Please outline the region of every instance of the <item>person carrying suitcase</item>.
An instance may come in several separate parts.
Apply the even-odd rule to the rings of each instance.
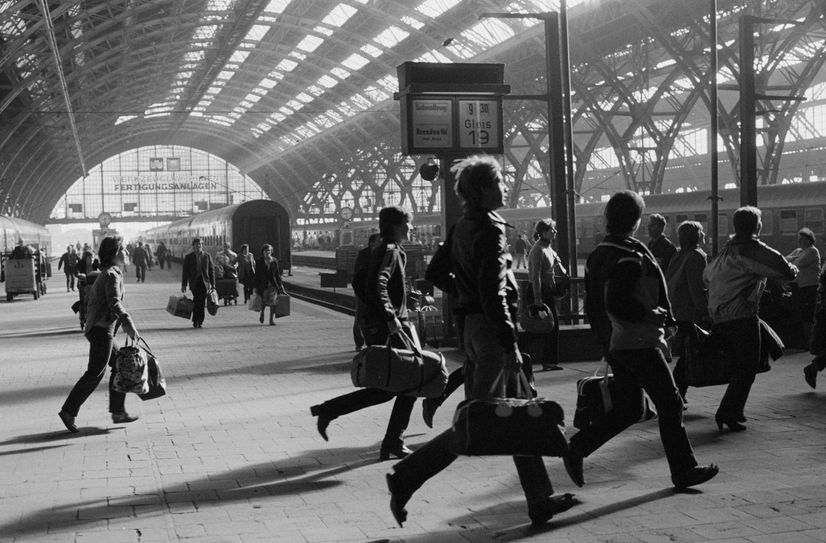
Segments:
[[[392,346],[406,349],[406,344],[399,334],[405,334],[418,346],[419,342],[415,328],[408,320],[405,279],[406,254],[401,244],[409,238],[411,214],[398,207],[386,207],[381,210],[379,215],[381,242],[371,254],[363,289],[354,289],[363,299],[364,304],[360,313],[360,326],[366,345],[385,345],[389,338]],[[392,456],[403,458],[412,452],[403,442],[403,434],[407,427],[416,398],[375,388],[365,388],[332,399],[311,407],[311,414],[317,417],[317,430],[324,439],[328,441],[327,426],[337,417],[392,400],[394,404],[380,451],[380,460],[387,460]]]

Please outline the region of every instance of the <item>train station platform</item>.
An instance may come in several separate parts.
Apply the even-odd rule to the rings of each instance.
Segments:
[[[635,425],[585,460],[586,487],[575,488],[557,458],[545,459],[557,492],[575,492],[582,504],[537,529],[529,526],[518,480],[509,457],[462,458],[424,486],[409,503],[409,521],[400,529],[391,517],[384,477],[393,463],[378,461],[378,451],[391,406],[383,404],[333,421],[327,443],[317,434],[308,406],[353,390],[348,371],[352,356],[351,317],[295,299],[291,314],[275,326],[259,325],[256,315],[240,305],[223,307],[199,329],[164,312],[168,296],[180,292],[180,266],[170,271],[151,270],[145,284],[135,284],[130,266],[124,301],[163,366],[169,388],[167,397],[142,403],[134,394],[127,397],[126,409],[141,419],[131,424],[112,424],[107,412],[106,387],[103,383],[79,412],[80,434],[68,434],[56,415],[65,397],[86,366],[88,345],[70,308],[78,295],[61,291],[61,282],[52,278],[47,296],[0,305],[0,542],[152,542],[181,541],[202,543],[293,542],[543,542],[560,543],[629,542],[806,543],[826,540],[826,470],[822,465],[826,443],[826,378],[816,392],[803,383],[801,367],[810,359],[805,353],[787,354],[756,382],[747,408],[748,432],[719,434],[712,418],[723,388],[690,389],[686,425],[700,461],[719,463],[720,476],[691,492],[676,493],[671,486],[655,420]],[[564,371],[536,373],[540,393],[563,404],[569,425],[575,408],[576,380],[595,371],[598,361],[564,364]],[[458,393],[436,414],[434,429],[426,428],[417,403],[405,440],[415,449],[450,424]]]

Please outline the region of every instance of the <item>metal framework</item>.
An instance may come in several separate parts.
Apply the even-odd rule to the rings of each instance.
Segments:
[[[396,191],[417,211],[435,211],[439,202],[434,189],[424,200],[415,160],[399,156],[398,107],[381,83],[402,62],[414,59],[506,63],[506,81],[520,94],[544,92],[545,65],[542,28],[517,21],[497,21],[510,30],[510,38],[473,42],[473,32],[493,34],[502,27],[477,27],[479,14],[503,9],[497,0],[445,0],[448,9],[438,14],[417,10],[421,3],[402,0],[283,0],[122,0],[50,3],[52,30],[43,16],[41,0],[0,0],[0,212],[45,222],[54,204],[83,173],[77,148],[90,166],[126,149],[158,143],[184,145],[208,151],[238,166],[293,212],[329,218],[348,202],[369,216]],[[654,193],[707,186],[705,147],[697,136],[709,122],[708,0],[605,0],[572,5],[569,20],[576,190],[586,198],[623,187]],[[719,0],[719,81],[731,85],[737,82],[737,20],[742,14],[801,21],[800,25],[767,29],[757,37],[757,91],[778,89],[800,98],[825,79],[821,73],[826,54],[825,0]],[[507,168],[513,185],[510,204],[525,206],[547,203],[547,114],[543,103],[511,102],[506,110]],[[757,106],[761,113],[760,183],[778,183],[794,150],[823,145],[822,135],[800,111],[811,103],[763,101]],[[733,182],[739,168],[737,92],[720,91],[719,128]],[[508,9],[529,12],[552,4],[530,0],[514,0]],[[401,39],[382,44],[380,37],[391,27]],[[364,66],[345,65],[356,55],[363,57]],[[70,111],[74,113],[78,142],[72,132]],[[337,9],[350,16],[331,20]]]

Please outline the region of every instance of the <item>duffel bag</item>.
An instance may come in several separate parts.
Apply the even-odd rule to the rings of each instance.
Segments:
[[[376,345],[365,347],[353,359],[351,367],[351,380],[356,387],[376,388],[400,394],[418,397],[433,398],[441,396],[447,383],[448,373],[442,353],[423,350],[403,332],[398,333],[405,344],[404,348],[390,347],[390,336],[386,345]]]
[[[206,299],[206,304],[207,312],[212,316],[216,315],[219,307],[218,304],[218,296],[216,290],[213,288],[208,291]]]
[[[143,344],[139,346],[146,352],[147,362],[147,376],[148,392],[138,395],[143,401],[155,399],[165,396],[167,391],[165,378],[161,370],[160,365],[145,340],[142,337],[139,342]]]
[[[119,392],[126,393],[145,394],[149,392],[147,359],[144,352],[135,345],[129,345],[129,341],[127,338],[127,344],[119,349],[115,359],[114,366],[113,388]]]
[[[564,431],[564,413],[562,407],[556,402],[542,398],[525,399],[519,398],[466,399],[458,405],[453,419],[451,449],[454,454],[475,456],[492,455],[565,456],[568,451],[568,444]],[[520,370],[518,377],[519,396],[530,395],[528,380]],[[508,372],[503,369],[492,386],[491,393]]]
[[[191,318],[194,307],[194,301],[184,296],[176,296],[174,295],[169,297],[169,299],[166,311],[174,316],[187,319]]]
[[[536,334],[550,334],[554,329],[556,324],[554,316],[550,308],[544,304],[540,306],[534,306],[536,313],[532,313],[531,308],[534,304],[528,304],[523,304],[524,311],[520,316],[520,323],[522,327],[526,332]]]
[[[576,409],[573,422],[574,427],[581,430],[588,428],[596,423],[608,413],[613,410],[617,392],[617,387],[608,363],[606,362],[603,367],[599,369],[591,376],[577,380],[577,398]],[[642,407],[642,415],[638,422],[642,422],[655,417],[656,413],[649,403],[647,396],[640,389],[639,400]]]

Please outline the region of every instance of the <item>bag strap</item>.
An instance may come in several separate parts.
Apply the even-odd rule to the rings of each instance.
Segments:
[[[136,344],[140,348],[144,350],[147,354],[154,358],[156,358],[155,356],[149,347],[147,342],[146,341],[143,337],[140,337]]]
[[[610,412],[613,408],[613,404],[610,392],[609,383],[609,374],[610,366],[607,360],[602,368],[603,372],[602,378],[599,382],[599,387],[605,412]]]
[[[530,385],[523,370],[520,367],[517,377],[517,395],[527,394],[530,389]],[[503,367],[497,375],[492,384],[488,392],[488,397],[495,397],[494,394],[496,388],[503,380],[507,378],[507,368]]]

